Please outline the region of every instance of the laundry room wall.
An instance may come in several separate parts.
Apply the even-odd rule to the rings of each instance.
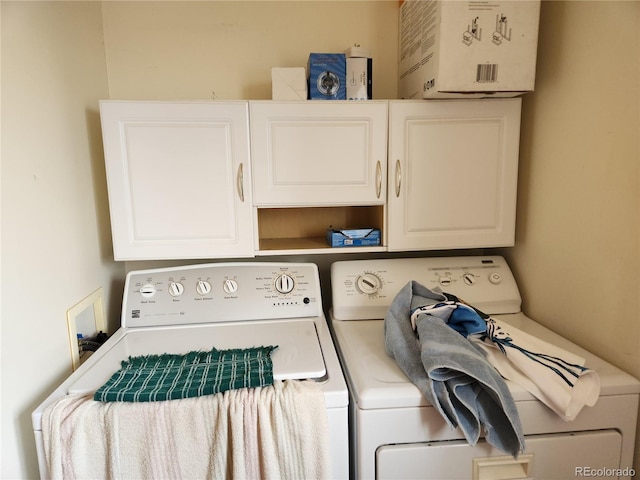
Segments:
[[[504,252],[516,274],[523,297],[524,310],[533,318],[640,379],[640,75],[640,2],[544,1],[541,10],[537,72],[535,93],[524,97],[522,123],[516,246]],[[635,471],[640,471],[640,442],[636,441]]]
[[[111,98],[127,99],[271,99],[271,67],[306,67],[309,52],[341,52],[357,43],[368,49],[373,57],[374,98],[395,98],[397,89],[397,5],[395,1],[270,1],[140,2],[107,2],[103,3],[105,44]]]
[[[535,94],[525,97],[522,119],[517,245],[508,254],[518,274],[526,308],[531,316],[638,377],[640,373],[640,257],[639,253],[640,199],[639,181],[640,177],[640,49],[640,2],[573,2],[544,2],[541,14],[539,54]]]
[[[106,188],[97,100],[108,95],[100,3],[91,2],[3,2],[1,7],[1,109],[2,119],[1,172],[1,369],[1,438],[0,479],[38,479],[31,412],[71,371],[71,359],[66,317],[66,310],[102,286],[109,315],[117,314],[123,267],[112,260]],[[108,298],[116,298],[116,305],[109,304]]]
[[[232,1],[60,2],[1,1],[2,80],[1,302],[2,382],[1,478],[37,478],[37,467],[29,413],[70,370],[65,311],[100,285],[107,289],[113,319],[124,270],[143,266],[137,262],[113,263],[97,107],[97,99],[269,99],[271,66],[305,66],[309,51],[341,51],[357,42],[370,49],[374,60],[374,97],[395,99],[397,92],[397,0],[325,1]],[[525,311],[555,330],[640,378],[640,167],[639,122],[640,2],[616,1],[546,1],[542,4],[536,92],[524,96],[516,247],[498,251],[508,257],[523,292]],[[326,285],[328,267],[335,256],[299,257],[294,260],[319,262]]]

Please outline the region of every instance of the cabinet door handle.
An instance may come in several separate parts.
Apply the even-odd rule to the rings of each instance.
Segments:
[[[243,176],[243,163],[240,163],[237,173],[237,184],[238,194],[241,201],[242,202],[244,202],[244,192],[243,183],[244,185]]]
[[[377,160],[376,171],[376,194],[377,198],[380,198],[381,193],[382,181],[382,177],[381,162]]]
[[[399,159],[398,158],[396,162],[395,179],[395,189],[396,197],[399,197],[400,193],[401,185],[402,174],[401,173],[401,164]]]

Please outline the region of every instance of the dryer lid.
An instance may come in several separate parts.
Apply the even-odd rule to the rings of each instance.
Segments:
[[[342,354],[345,373],[350,382],[351,392],[359,409],[375,409],[430,406],[420,391],[408,378],[393,359],[385,351],[384,320],[339,321],[331,318],[337,345]],[[569,351],[586,359],[586,366],[596,371],[600,378],[600,396],[628,394],[637,394],[640,390],[640,382],[621,370],[555,333],[521,313],[508,315],[494,315],[507,323],[542,340]],[[536,399],[531,393],[521,386],[507,380],[513,399],[517,402]]]
[[[243,348],[272,345],[279,346],[271,354],[273,363],[274,379],[282,380],[291,379],[318,379],[326,376],[326,369],[315,323],[312,319],[297,320],[258,321],[229,324],[188,325],[164,327],[128,329],[122,330],[103,345],[108,351],[69,388],[68,394],[86,394],[93,393],[111,377],[120,367],[120,363],[132,356],[169,353],[174,354],[183,354],[196,350]]]

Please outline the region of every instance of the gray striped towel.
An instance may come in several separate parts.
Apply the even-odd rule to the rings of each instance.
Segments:
[[[385,318],[385,347],[387,352],[450,426],[459,427],[470,445],[476,445],[483,430],[487,443],[515,457],[524,450],[525,444],[518,412],[510,392],[504,380],[477,346],[437,316],[429,314],[429,309],[421,310],[416,319],[416,332],[411,325],[411,312],[417,308],[438,303],[447,299],[444,295],[430,290],[415,281],[411,281],[402,288],[391,304]]]
[[[94,393],[94,400],[105,402],[123,401],[128,402],[145,402],[181,399],[213,394],[235,389],[267,386],[273,384],[273,369],[271,353],[278,346],[262,346],[252,348],[223,350],[213,349],[207,352],[195,351],[183,355],[169,354],[130,357],[121,363],[121,368],[102,386]]]

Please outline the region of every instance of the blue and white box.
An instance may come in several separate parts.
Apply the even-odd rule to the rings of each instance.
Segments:
[[[333,247],[366,246],[376,246],[380,245],[381,238],[379,229],[373,228],[361,228],[339,229],[327,228],[326,235],[327,244]]]
[[[331,53],[310,53],[308,64],[309,82],[309,98],[313,100],[346,100],[346,58],[345,54]]]

